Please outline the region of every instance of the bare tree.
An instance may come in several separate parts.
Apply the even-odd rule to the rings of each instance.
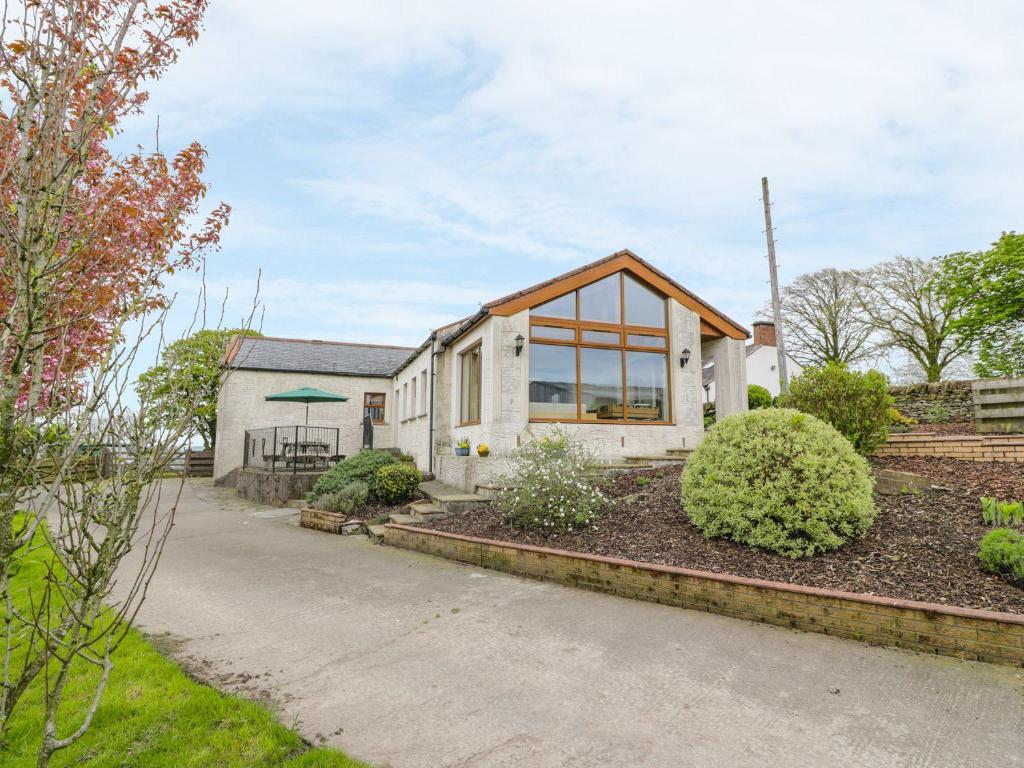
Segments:
[[[950,330],[951,325],[961,314],[962,300],[942,294],[935,281],[940,268],[940,261],[900,256],[859,273],[861,281],[860,299],[863,312],[879,334],[879,350],[904,352],[918,366],[917,375],[929,382],[939,382],[949,366],[967,354],[970,346],[967,340],[956,337]]]
[[[783,288],[781,294],[782,319],[787,337],[788,352],[805,366],[821,366],[830,363],[854,364],[871,358],[875,352],[872,337],[874,329],[864,312],[859,296],[861,282],[856,272],[828,268],[801,276]]]

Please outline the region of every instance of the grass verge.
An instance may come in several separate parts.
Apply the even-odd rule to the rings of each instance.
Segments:
[[[163,657],[139,632],[133,630],[114,655],[115,663],[106,692],[88,733],[73,746],[54,755],[52,768],[78,766],[93,768],[250,768],[369,768],[335,750],[308,747],[295,732],[281,725],[270,710],[257,703],[223,694],[190,678],[174,663]],[[19,703],[5,744],[0,745],[0,763],[6,768],[29,768],[34,767],[43,724],[43,691],[38,679]],[[68,707],[60,736],[78,726],[76,715],[90,698],[97,675],[92,667],[83,663],[74,670],[68,686]],[[37,551],[15,579],[15,600],[43,573],[44,548]]]

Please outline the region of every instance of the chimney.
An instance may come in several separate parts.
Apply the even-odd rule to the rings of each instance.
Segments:
[[[759,345],[773,347],[777,346],[776,328],[774,322],[764,321],[753,322],[753,343]]]

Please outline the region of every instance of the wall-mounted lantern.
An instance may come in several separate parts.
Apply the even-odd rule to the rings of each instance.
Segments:
[[[680,357],[680,367],[685,368],[689,361],[691,353],[688,348],[684,348],[681,352]]]
[[[515,338],[515,354],[518,358],[520,356],[523,349],[525,340],[522,334],[518,334]]]

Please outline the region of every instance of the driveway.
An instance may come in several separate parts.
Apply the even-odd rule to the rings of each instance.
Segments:
[[[480,767],[701,766],[967,766],[1024,764],[1024,675],[1018,670],[881,648],[536,582],[368,543],[363,538],[334,536],[300,529],[279,511],[244,504],[231,492],[193,481],[185,490],[184,501],[139,621],[148,634],[169,633],[165,647],[190,670],[223,689],[265,698],[309,740],[334,745],[377,765],[398,768]]]

